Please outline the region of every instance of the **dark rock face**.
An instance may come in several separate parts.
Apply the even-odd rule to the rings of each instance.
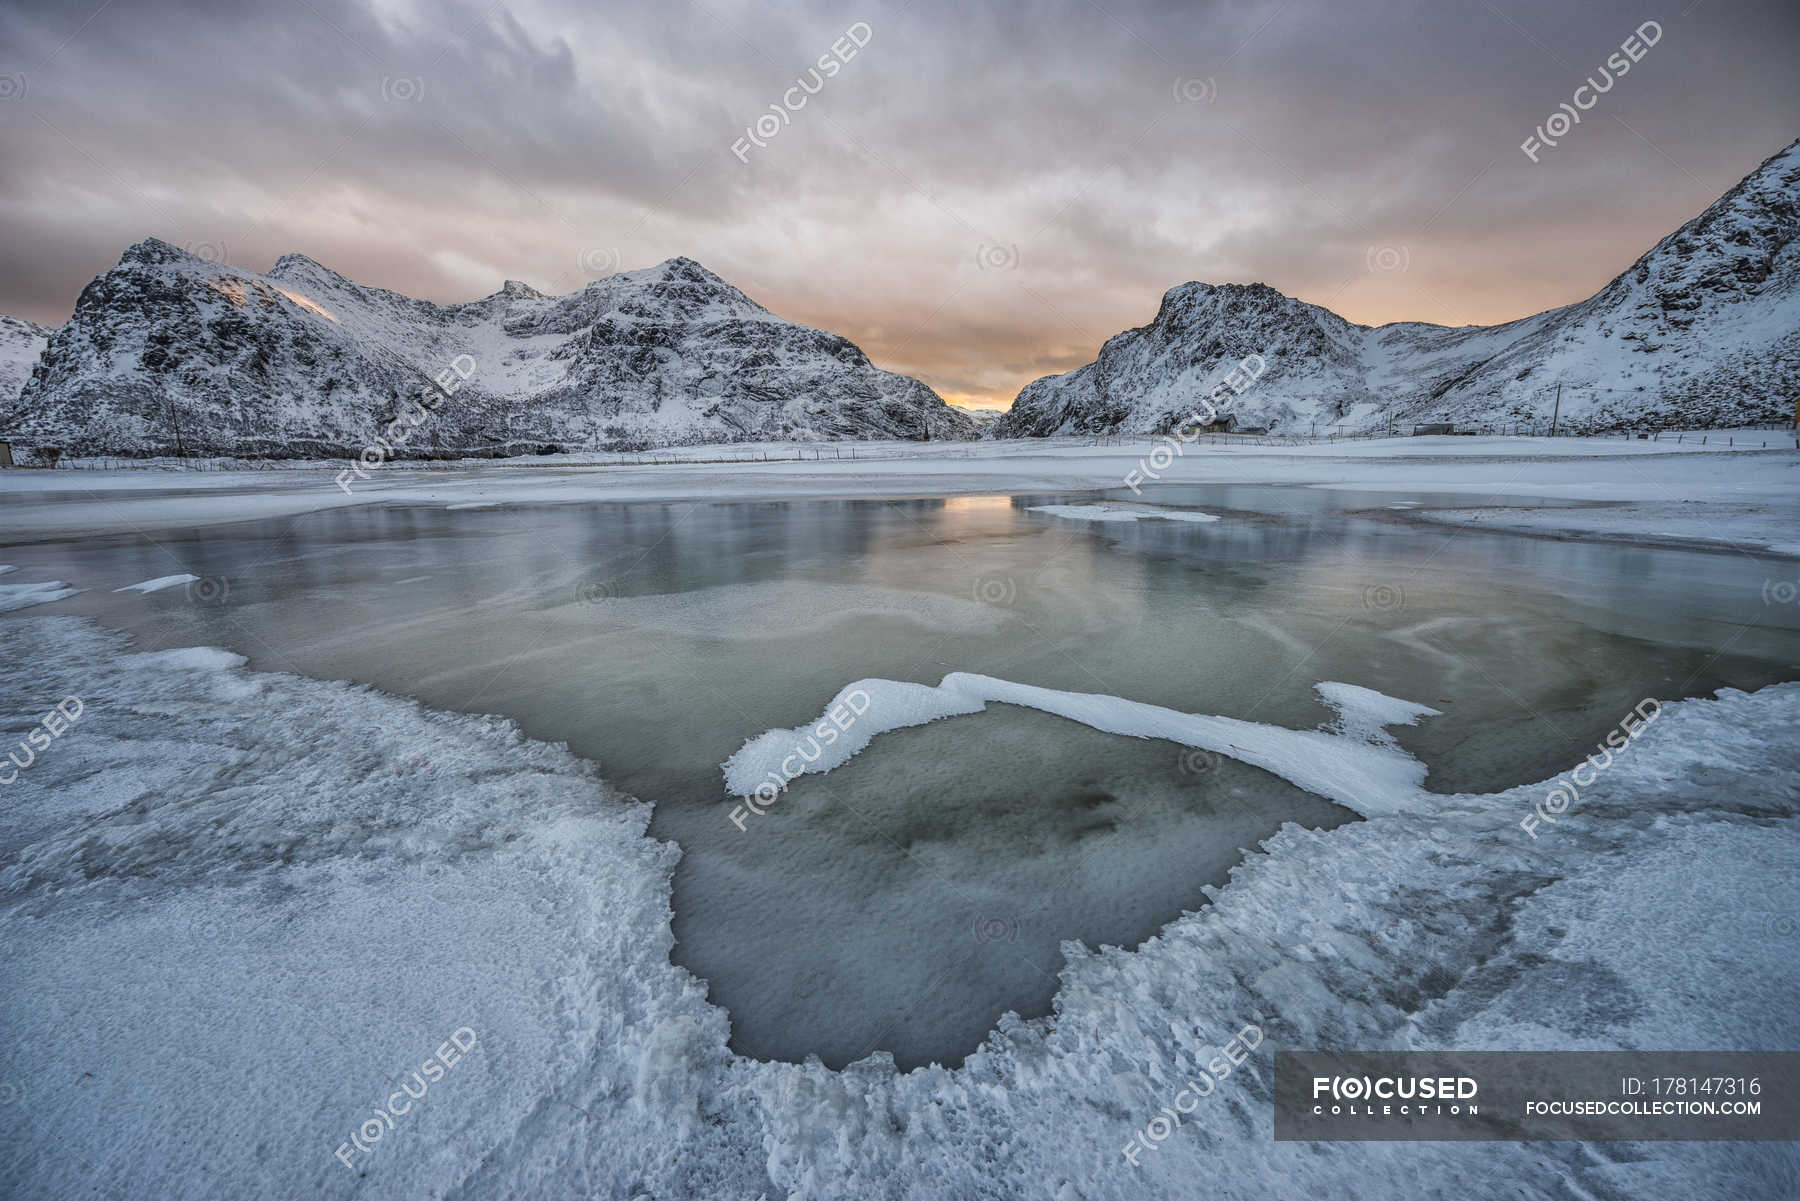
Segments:
[[[602,279],[567,297],[547,297],[514,280],[480,301],[444,306],[357,284],[301,255],[286,255],[265,275],[237,271],[151,239],[128,249],[117,265],[84,289],[71,322],[51,336],[24,391],[0,421],[21,436],[59,443],[74,453],[352,456],[386,438],[395,457],[522,453],[764,439],[972,437],[974,424],[919,381],[876,369],[855,345],[833,334],[781,320],[693,261],[684,258]]]
[[[1368,328],[1263,286],[1184,284],[1168,292],[1153,323],[1110,338],[1093,364],[1028,384],[1009,413],[984,431],[984,437],[1044,436],[1056,433],[1168,432],[1182,422],[1239,361],[1254,354],[1264,362],[1261,376],[1231,404],[1240,422],[1295,433],[1317,428],[1360,433],[1430,421],[1499,425],[1548,422],[1560,383],[1562,429],[1597,432],[1633,427],[1715,427],[1784,419],[1792,413],[1800,375],[1800,141],[1782,151],[1588,300],[1499,326],[1455,329],[1416,322]]]

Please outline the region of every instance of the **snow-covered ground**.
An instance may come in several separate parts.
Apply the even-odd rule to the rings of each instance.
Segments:
[[[681,851],[647,836],[650,808],[616,791],[566,747],[530,740],[504,719],[440,711],[362,687],[248,670],[239,655],[201,648],[144,653],[84,618],[30,616],[66,584],[0,584],[0,700],[0,844],[0,1102],[11,1135],[0,1148],[0,1195],[197,1197],[1058,1198],[1310,1197],[1769,1198],[1800,1194],[1796,1144],[1273,1143],[1271,1057],[1278,1048],[1777,1049],[1799,1046],[1800,862],[1800,682],[1671,703],[1554,821],[1524,827],[1558,780],[1475,796],[1424,792],[1424,770],[1381,727],[1431,718],[1430,700],[1319,682],[1337,720],[1313,731],[957,673],[935,688],[883,678],[846,682],[845,693],[905,702],[833,749],[844,757],[881,731],[928,722],[931,738],[960,739],[982,705],[1025,705],[1125,736],[1163,739],[1236,757],[1355,809],[1363,819],[1325,831],[1289,824],[1253,850],[1203,911],[1181,914],[1135,951],[1068,942],[1052,1015],[1002,1021],[961,1067],[897,1071],[884,1053],[847,1067],[758,1061],[730,1050],[731,1017],[672,956],[670,880]],[[875,448],[880,460],[577,466],[564,461],[381,469],[346,495],[335,470],[0,472],[0,539],[18,541],[222,523],[348,505],[507,506],[639,499],[1109,492],[1105,505],[1144,515],[1158,502],[1123,487],[1156,445],[1071,442]],[[1686,540],[1800,556],[1800,454],[1631,441],[1443,438],[1277,447],[1205,442],[1184,446],[1158,484],[1276,483],[1417,497],[1391,519],[1513,526],[1540,535]],[[1123,1150],[1247,1023],[1264,1033],[1250,1061],[1133,1165]],[[748,796],[809,727],[765,733],[720,768]],[[80,716],[27,755],[28,735],[71,697]],[[962,604],[919,620],[963,622]],[[764,585],[776,614],[796,599]]]
[[[1054,1015],[1003,1022],[962,1068],[896,1072],[881,1054],[844,1070],[742,1059],[726,1048],[729,1018],[670,957],[672,847],[644,837],[647,808],[613,792],[582,761],[495,718],[441,713],[363,688],[245,670],[237,655],[201,649],[140,654],[81,618],[0,620],[0,702],[10,741],[66,696],[84,698],[79,718],[8,785],[0,834],[0,985],[9,1031],[0,1051],[10,1136],[0,1150],[0,1191],[9,1196],[823,1198],[1479,1197],[1726,1198],[1793,1196],[1800,1165],[1794,1144],[1296,1144],[1271,1141],[1271,1053],[1278,1048],[1776,1048],[1800,1045],[1800,945],[1791,932],[1800,878],[1798,684],[1671,704],[1558,821],[1532,836],[1520,827],[1547,784],[1490,795],[1433,796],[1402,786],[1392,806],[1329,832],[1289,825],[1246,859],[1203,912],[1184,914],[1135,952],[1071,944]],[[1123,1149],[1236,1032],[1254,1022],[1265,1036],[1247,1063],[1132,1166]],[[1421,711],[1361,691],[1333,693],[1345,741]],[[1241,723],[1284,771],[1298,732]],[[1403,769],[1403,753],[1374,745],[1369,762]]]
[[[1564,506],[1507,521],[1530,530],[1656,541],[1667,539],[1800,555],[1800,451],[1787,431],[1744,430],[1654,441],[1608,438],[1427,437],[1290,443],[1222,437],[1181,445],[1177,455],[1161,440],[1050,439],[975,443],[878,443],[857,445],[854,460],[840,448],[785,444],[687,448],[625,463],[569,456],[378,468],[346,490],[334,483],[345,464],[327,463],[281,470],[109,470],[0,472],[1,538],[36,539],[107,530],[144,530],[273,517],[361,503],[452,507],[642,500],[946,495],[955,493],[1118,491],[1137,481],[1147,500],[1163,485],[1187,483],[1270,483],[1348,490],[1460,495],[1485,508],[1548,500],[1620,506],[1578,509]],[[1420,518],[1492,526],[1499,515],[1420,510]]]

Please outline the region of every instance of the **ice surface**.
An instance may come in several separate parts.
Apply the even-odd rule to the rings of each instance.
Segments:
[[[1031,506],[1029,511],[1040,512],[1069,519],[1102,522],[1135,522],[1142,519],[1157,519],[1207,523],[1221,520],[1217,516],[1201,512],[1170,508],[1163,509],[1113,504],[1055,504]]]
[[[1789,1196],[1800,1165],[1793,1144],[1275,1144],[1270,1131],[1270,1051],[1294,1047],[1797,1046],[1795,908],[1799,684],[1673,704],[1552,829],[1533,841],[1516,826],[1543,785],[1386,812],[1322,833],[1289,825],[1243,862],[1205,910],[1180,916],[1138,951],[1069,949],[1053,1016],[1003,1022],[964,1067],[896,1073],[880,1056],[846,1070],[748,1060],[727,1050],[729,1015],[707,1002],[704,984],[669,962],[671,847],[643,837],[648,809],[616,794],[563,748],[524,739],[508,721],[434,711],[363,688],[247,671],[231,655],[137,655],[81,618],[0,621],[0,713],[14,724],[81,679],[90,711],[13,786],[0,813],[0,992],[7,1021],[0,1076],[21,1089],[0,1154],[0,1193],[225,1198],[784,1197],[1186,1199],[1211,1180],[1244,1197],[1487,1197],[1618,1200]],[[351,1172],[331,1154],[396,1082],[464,1024],[480,1046]],[[1264,1048],[1134,1169],[1120,1148],[1247,1021],[1265,1030]],[[1365,730],[1393,712],[1340,696],[1343,726]],[[1097,699],[1092,716],[1142,726],[1147,715]]]
[[[565,456],[424,470],[389,464],[347,496],[331,483],[341,461],[280,471],[185,471],[173,460],[165,471],[0,472],[0,491],[10,529],[38,535],[96,530],[139,531],[286,516],[344,506],[457,503],[456,489],[480,482],[484,501],[519,505],[629,500],[1015,492],[1059,493],[1123,489],[1125,477],[1154,451],[1155,438],[1094,447],[1081,440],[990,441],[947,448],[942,444],[882,444],[863,447],[860,461],[707,462],[733,453],[790,457],[805,448],[783,443],[659,452],[657,465]],[[1683,537],[1731,545],[1768,546],[1800,554],[1793,530],[1800,517],[1800,491],[1792,488],[1794,445],[1761,429],[1738,438],[1739,447],[1769,441],[1770,451],[1729,450],[1727,430],[1690,435],[1685,442],[1584,438],[1469,437],[1403,438],[1264,446],[1231,442],[1189,444],[1144,496],[1155,499],[1166,485],[1268,483],[1375,492],[1414,491],[1472,496],[1478,503],[1631,502],[1627,509],[1558,508],[1532,517],[1546,532],[1587,523],[1618,539],[1660,539],[1678,506]],[[1445,519],[1469,525],[1467,514]]]
[[[578,624],[617,623],[643,629],[738,642],[784,636],[807,637],[860,619],[879,618],[942,632],[993,633],[1006,624],[1006,612],[977,601],[924,590],[798,580],[780,580],[641,595],[590,596],[573,589],[559,616]],[[605,581],[597,579],[592,581],[603,590]]]
[[[190,574],[183,573],[159,577],[112,590],[116,592],[134,591],[146,594],[197,581],[200,577]]]
[[[788,781],[808,772],[826,772],[845,763],[880,733],[983,710],[989,701],[1021,705],[1062,716],[1101,731],[1140,738],[1158,738],[1229,756],[1264,769],[1365,816],[1394,813],[1433,803],[1423,789],[1426,767],[1397,746],[1380,727],[1412,723],[1439,711],[1348,684],[1321,683],[1316,690],[1340,715],[1336,730],[1298,731],[1231,718],[1190,714],[1113,696],[1059,691],[961,672],[946,676],[937,687],[883,679],[858,680],[838,693],[815,725],[766,732],[750,740],[723,765],[727,791],[736,796],[769,798]]]

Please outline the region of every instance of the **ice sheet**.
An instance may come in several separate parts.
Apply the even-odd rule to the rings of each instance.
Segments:
[[[542,504],[616,500],[1086,491],[1117,490],[1159,444],[1153,437],[1094,446],[1089,438],[950,443],[859,444],[859,461],[705,462],[709,457],[795,454],[806,448],[775,444],[689,448],[647,456],[556,456],[427,468],[393,464],[347,496],[331,482],[342,463],[305,464],[281,471],[96,470],[0,473],[9,526],[36,535],[85,530],[144,530],[273,517],[359,504],[447,505],[460,499],[453,490],[479,481],[484,503]],[[1766,431],[1744,431],[1738,446],[1770,444],[1769,450],[1727,449],[1730,431],[1709,431],[1680,443],[1601,438],[1429,437],[1284,444],[1207,440],[1187,446],[1145,495],[1167,484],[1269,483],[1373,491],[1410,490],[1468,495],[1478,505],[1540,500],[1631,502],[1633,510],[1607,511],[1594,528],[1616,538],[1660,538],[1677,504],[1685,535],[1701,541],[1800,553],[1792,531],[1800,514],[1800,492],[1792,488],[1794,441]],[[1582,509],[1564,508],[1535,520],[1553,531],[1565,517],[1580,529]]]

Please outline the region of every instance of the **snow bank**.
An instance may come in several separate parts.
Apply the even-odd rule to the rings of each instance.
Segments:
[[[672,848],[644,837],[647,809],[612,791],[563,748],[525,740],[508,721],[433,711],[362,688],[249,671],[220,652],[127,655],[124,641],[78,618],[0,620],[0,720],[17,726],[77,681],[89,705],[80,725],[8,789],[0,811],[1,1079],[16,1091],[0,1153],[0,1194],[211,1198],[633,1198],[1186,1199],[1215,1187],[1243,1197],[1425,1198],[1505,1195],[1517,1201],[1788,1196],[1800,1170],[1793,1144],[1290,1144],[1271,1141],[1270,1054],[1280,1048],[1670,1047],[1777,1048],[1800,1045],[1795,938],[1800,749],[1782,734],[1800,724],[1800,684],[1673,704],[1547,836],[1529,840],[1516,826],[1542,785],[1486,796],[1441,796],[1321,833],[1290,825],[1249,855],[1203,911],[1181,915],[1135,952],[1070,943],[1053,1016],[1003,1022],[962,1068],[896,1073],[881,1054],[845,1070],[746,1060],[728,1051],[729,1015],[707,1002],[705,984],[669,963]],[[332,1154],[377,1103],[461,1026],[479,1035],[467,1057],[352,1170]],[[1246,1065],[1134,1169],[1120,1150],[1248,1022],[1266,1035]],[[1404,705],[1337,687],[1341,730],[1368,733]],[[1128,701],[1036,698],[1135,728],[1150,720]],[[1270,747],[1350,746],[1354,735],[1262,729]],[[967,678],[968,695],[1021,704],[1021,686]]]
[[[160,577],[115,589],[115,593],[134,591],[147,594],[197,581],[201,577],[184,573]]]
[[[827,772],[848,762],[880,733],[983,710],[989,701],[1020,705],[1055,714],[1105,732],[1141,738],[1158,738],[1236,758],[1269,771],[1367,817],[1431,804],[1422,787],[1428,768],[1399,748],[1382,726],[1411,723],[1440,711],[1353,685],[1325,682],[1316,687],[1322,699],[1340,714],[1330,730],[1299,731],[1231,718],[1190,714],[1113,696],[1059,691],[965,673],[951,673],[936,687],[882,679],[862,679],[839,692],[816,725],[769,731],[750,740],[722,765],[728,793],[770,799],[786,782],[809,772]],[[847,724],[829,717],[847,708],[855,714]],[[859,711],[853,702],[858,696],[867,699]]]

